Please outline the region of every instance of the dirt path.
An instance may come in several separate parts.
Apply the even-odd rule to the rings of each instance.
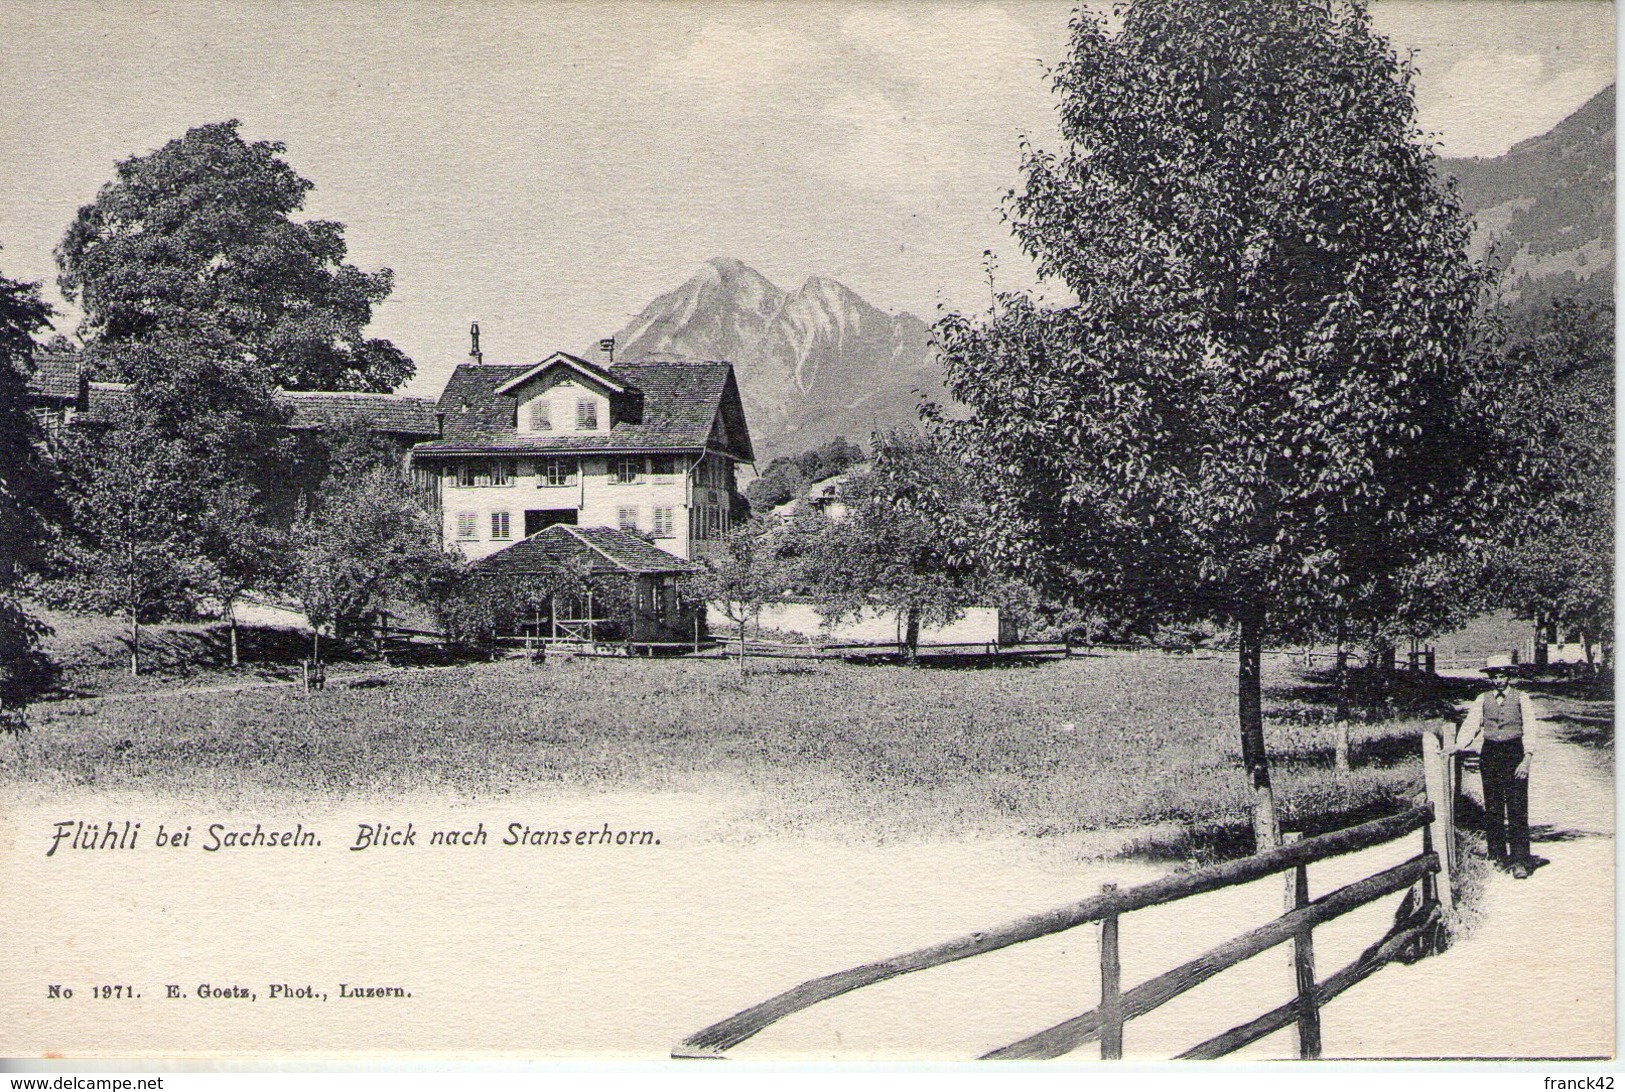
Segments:
[[[1424,1057],[1441,1055],[1502,1058],[1611,1057],[1615,1049],[1615,790],[1604,769],[1579,746],[1559,740],[1553,725],[1542,718],[1527,735],[1535,757],[1530,786],[1533,851],[1551,862],[1523,882],[1497,870],[1487,872],[1478,925],[1446,952],[1412,966],[1391,966],[1335,1002],[1324,1016],[1325,1054],[1329,1057]],[[1469,832],[1463,850],[1482,852]],[[1467,791],[1478,792],[1475,776],[1468,774]],[[1537,713],[1547,711],[1537,698]]]

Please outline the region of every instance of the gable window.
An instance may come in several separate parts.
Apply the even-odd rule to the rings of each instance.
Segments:
[[[655,538],[669,538],[674,536],[674,509],[670,507],[655,507],[652,512],[652,533]]]
[[[458,540],[473,540],[477,538],[477,517],[475,513],[459,513],[456,518],[457,536]]]
[[[675,456],[663,455],[652,456],[650,470],[651,474],[658,478],[670,478],[676,474],[677,462]]]
[[[549,458],[541,461],[538,467],[537,478],[537,486],[565,486],[575,484],[576,478],[576,463],[574,459],[560,458]]]
[[[497,540],[505,540],[510,538],[510,513],[503,511],[491,513],[491,538]]]
[[[576,423],[578,431],[596,430],[598,426],[598,405],[596,399],[585,398],[577,400],[576,411]]]
[[[529,430],[536,432],[552,431],[550,401],[544,398],[540,398],[530,403],[529,414]]]
[[[643,470],[643,460],[641,456],[615,456],[610,461],[610,474],[613,481],[623,484],[638,482]]]
[[[623,506],[618,509],[618,525],[620,530],[627,531],[638,531],[638,508],[634,506]]]

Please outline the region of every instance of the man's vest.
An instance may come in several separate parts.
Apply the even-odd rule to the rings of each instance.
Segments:
[[[1518,692],[1510,688],[1505,692],[1503,701],[1497,701],[1497,696],[1493,691],[1485,694],[1482,705],[1482,727],[1484,739],[1494,741],[1505,741],[1522,737],[1523,731],[1522,703]]]

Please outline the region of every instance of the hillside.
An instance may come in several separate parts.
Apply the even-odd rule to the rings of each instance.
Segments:
[[[940,382],[930,349],[928,326],[913,315],[884,313],[835,280],[815,276],[794,291],[784,291],[750,267],[732,258],[715,258],[680,287],[656,299],[616,335],[616,356],[626,360],[723,359],[734,362],[754,443],[762,466],[775,455],[807,450],[840,435],[865,443],[875,429],[916,423],[920,396],[940,397]]]
[[[1612,84],[1548,132],[1521,142],[1496,158],[1441,159],[1441,171],[1456,178],[1464,205],[1479,223],[1473,243],[1480,253],[1491,249],[1507,270],[1502,283],[1509,300],[1520,306],[1538,306],[1556,295],[1572,294],[1611,299],[1614,264],[1615,162],[1615,90]]]

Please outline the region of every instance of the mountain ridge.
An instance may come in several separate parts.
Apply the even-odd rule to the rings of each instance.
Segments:
[[[625,359],[726,359],[734,364],[754,442],[762,459],[820,445],[839,435],[865,442],[873,430],[916,423],[920,395],[939,397],[940,385],[926,324],[908,312],[886,313],[834,278],[813,274],[794,290],[784,290],[744,262],[728,256],[710,259],[681,286],[656,298],[616,334],[616,354]]]

